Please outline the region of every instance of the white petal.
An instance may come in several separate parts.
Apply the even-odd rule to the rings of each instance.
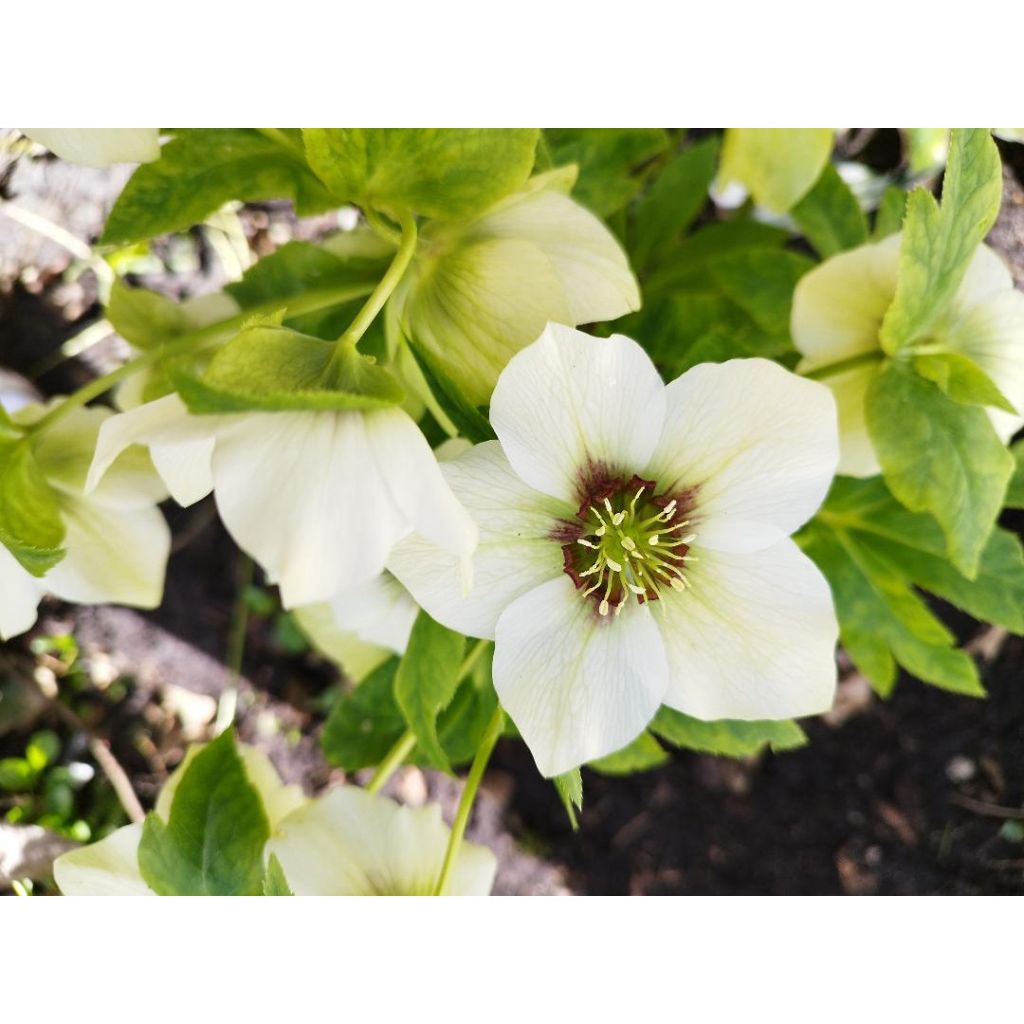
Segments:
[[[831,707],[837,678],[834,653],[838,630],[828,584],[816,566],[789,540],[755,553],[729,554],[699,549],[699,560],[686,572],[692,586],[683,593],[667,592],[653,616],[661,631],[668,656],[670,680],[664,703],[689,715],[706,720],[731,719],[745,720],[782,719],[820,713]]]
[[[155,161],[160,155],[158,128],[23,128],[24,134],[44,146],[63,159],[86,166],[95,167],[105,167],[113,163],[129,162],[133,163]]]
[[[554,776],[618,750],[632,742],[653,717],[665,693],[668,676],[665,648],[648,607],[629,601],[621,614],[599,617],[593,601],[583,598],[566,575],[541,585],[513,602],[498,619],[493,667],[494,685],[500,700],[519,729],[544,776]]]
[[[512,358],[498,380],[491,402],[491,422],[516,473],[531,487],[577,506],[588,477],[606,472],[629,475],[646,464],[655,447],[664,420],[665,388],[650,358],[636,342],[619,334],[603,340],[557,324],[549,324],[538,340]]]
[[[549,188],[510,197],[483,216],[474,228],[474,235],[525,240],[537,245],[551,261],[565,289],[573,325],[613,320],[640,307],[639,287],[630,269],[627,258],[617,240],[598,218],[566,195]]]
[[[95,453],[86,484],[87,493],[95,489],[115,459],[130,446],[135,444],[148,445],[153,462],[175,501],[184,506],[192,504],[209,494],[213,486],[210,465],[217,428],[237,418],[217,416],[191,416],[178,395],[170,395],[106,419],[100,429]]]
[[[985,244],[980,244],[976,250],[954,298],[954,306],[963,310],[967,310],[993,296],[1012,291],[1014,287],[1011,271],[1001,255]]]
[[[153,896],[157,895],[145,884],[137,864],[138,848],[142,833],[142,823],[133,823],[119,829],[100,841],[63,854],[54,861],[54,878],[64,896]]]
[[[236,748],[244,764],[248,780],[259,792],[272,831],[287,816],[308,802],[300,786],[284,784],[269,757],[257,747],[238,742]],[[166,823],[169,819],[176,790],[194,757],[202,751],[206,744],[193,744],[187,750],[185,756],[163,786],[158,796],[155,811]]]
[[[882,473],[868,430],[865,415],[865,400],[868,387],[879,371],[881,363],[861,366],[833,375],[822,381],[831,391],[836,402],[839,429],[840,455],[837,470],[839,474],[864,478]]]
[[[791,316],[791,332],[795,347],[806,357],[801,367],[815,368],[839,361],[860,353],[879,349],[879,327],[895,294],[899,254],[899,236],[893,236],[882,242],[868,244],[831,257],[801,278],[794,292]]]
[[[989,415],[1002,440],[1007,441],[1024,423],[1024,295],[1011,287],[986,297],[975,306],[961,309],[958,300],[943,338],[951,348],[973,359],[1022,415],[1014,415],[1001,410],[989,409]]]
[[[77,603],[114,603],[143,608],[155,608],[162,599],[165,571],[170,548],[170,532],[161,513],[154,507],[135,509],[111,509],[99,506],[87,499],[63,498],[61,507],[66,528],[66,556],[46,577],[46,588],[60,598]]]
[[[574,515],[574,509],[526,486],[513,471],[498,442],[485,442],[441,466],[454,493],[478,524],[480,540],[473,558],[473,588],[465,594],[459,584],[457,560],[416,535],[403,541],[393,550],[388,566],[421,605],[440,623],[471,636],[492,639],[499,615],[511,601],[562,572],[563,560],[560,545],[549,536],[561,518]]]
[[[395,543],[415,529],[466,564],[476,542],[476,527],[452,494],[425,439],[409,418],[399,410],[363,414],[356,412],[307,412],[248,414],[220,430],[213,460],[216,501],[224,522],[240,546],[251,553],[279,585],[286,608],[329,600],[342,590],[370,581],[380,573]]]
[[[643,474],[657,481],[659,491],[692,492],[693,514],[689,517],[700,543],[722,550],[757,550],[789,535],[815,512],[829,488],[839,456],[835,404],[828,387],[802,378],[765,359],[739,359],[720,364],[700,364],[666,387],[668,407],[658,448]]]
[[[414,809],[354,787],[342,786],[313,801],[284,820],[268,844],[267,855],[277,855],[290,886],[296,895],[431,895],[442,866],[449,836],[436,804]],[[490,890],[496,866],[493,853],[463,842],[445,895],[486,895]]]
[[[0,641],[6,641],[30,629],[36,621],[38,605],[45,591],[45,584],[25,570],[5,546],[0,543]]]
[[[51,485],[72,496],[80,496],[85,492],[87,478],[103,424],[115,414],[104,407],[76,408],[40,436],[34,447],[37,462]],[[140,508],[162,501],[167,497],[167,491],[145,450],[132,445],[117,456],[90,493],[90,501],[114,508]]]

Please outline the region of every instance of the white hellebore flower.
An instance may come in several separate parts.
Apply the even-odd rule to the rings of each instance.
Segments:
[[[452,566],[428,541],[414,537],[397,548],[389,567],[436,620],[471,636],[495,639],[493,674],[496,691],[547,777],[623,748],[642,731],[662,703],[701,719],[781,719],[824,711],[834,698],[836,624],[828,583],[788,536],[814,513],[829,488],[837,456],[835,409],[829,390],[761,359],[696,366],[666,387],[643,349],[623,335],[600,339],[553,324],[504,369],[493,395],[490,418],[499,437],[442,466],[455,492],[477,520],[482,535],[474,561],[474,590],[465,598],[448,579]]]
[[[138,849],[143,830],[143,823],[133,823],[123,827],[101,840],[62,855],[54,862],[54,877],[62,893],[67,896],[155,896],[142,877],[138,864]],[[250,783],[259,792],[271,830],[275,829],[291,813],[308,802],[299,786],[284,785],[269,758],[257,748],[239,743],[237,747]],[[166,823],[170,817],[174,794],[192,759],[204,746],[199,744],[190,747],[184,759],[169,778],[158,796],[155,812]]]
[[[433,895],[443,864],[451,832],[442,820],[440,805],[430,804],[417,808],[405,807],[388,798],[351,786],[341,785],[289,815],[275,831],[267,845],[267,853],[276,855],[294,895],[362,895],[401,896]],[[490,892],[496,872],[496,859],[490,849],[462,841],[442,896],[487,896]]]
[[[150,162],[160,158],[159,129],[155,128],[22,128],[22,132],[34,141],[46,147],[59,157],[74,163],[97,168],[124,162],[129,163]]]
[[[74,410],[43,433],[33,445],[34,459],[57,497],[66,532],[63,559],[41,579],[29,574],[6,548],[0,543],[0,641],[27,631],[36,621],[38,604],[46,592],[77,604],[121,604],[144,608],[155,608],[162,599],[165,570],[170,548],[170,531],[156,504],[167,494],[144,452],[126,453],[114,462],[101,486],[86,494],[85,479],[98,433],[110,414],[109,409],[89,408]],[[13,412],[12,419],[19,424],[33,423],[48,410],[41,404],[29,404]]]
[[[450,834],[437,804],[412,809],[355,787],[341,786],[309,801],[297,786],[283,784],[269,759],[255,747],[237,744],[249,779],[263,801],[272,835],[264,850],[265,860],[276,854],[294,895],[432,895],[443,864]],[[55,861],[54,875],[62,894],[70,896],[156,895],[145,882],[138,867],[138,850],[143,824],[130,824],[98,842],[64,854]],[[496,872],[496,860],[491,850],[463,841],[442,895],[489,895]],[[202,747],[194,746],[160,793],[155,810],[164,821],[169,820],[174,794],[190,761]]]
[[[832,389],[838,407],[841,450],[839,473],[865,478],[881,472],[867,429],[864,407],[866,390],[882,365],[879,329],[896,291],[901,235],[897,235],[833,256],[800,279],[795,289],[791,318],[791,332],[795,345],[804,357],[799,370],[809,371],[876,352],[880,360],[863,362],[821,379]],[[1011,274],[1001,258],[990,247],[980,245],[949,308],[929,333],[929,345],[969,357],[982,369],[1015,408],[1024,411],[1024,295],[1014,290]],[[999,437],[1006,442],[1024,423],[1024,418],[995,408],[987,412]]]
[[[343,667],[350,678],[358,682],[392,656],[404,654],[419,609],[407,591],[389,572],[384,572],[367,583],[336,594],[330,601],[296,608],[294,614],[299,626],[316,648]]]
[[[452,493],[425,438],[410,417],[400,410],[257,412],[191,416],[178,395],[170,395],[111,418],[102,428],[87,487],[97,487],[111,462],[131,444],[148,444],[153,461],[175,500],[186,507],[213,491],[221,518],[239,546],[252,555],[281,590],[283,604],[288,608],[330,600],[342,591],[373,580],[382,570],[394,544],[414,531],[430,538],[463,565],[462,584],[468,584],[469,560],[477,540],[476,526]]]

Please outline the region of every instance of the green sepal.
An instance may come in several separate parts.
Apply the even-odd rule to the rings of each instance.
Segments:
[[[308,161],[337,199],[392,213],[409,211],[437,218],[461,218],[473,216],[524,185],[533,165],[539,129],[361,128],[313,128],[303,130]]]
[[[300,216],[322,212],[339,205],[306,164],[298,138],[291,147],[248,128],[183,129],[161,149],[160,160],[140,165],[126,184],[109,216],[101,240],[101,244],[124,245],[192,227],[233,199],[247,202],[285,198],[292,199]]]
[[[268,860],[262,888],[262,896],[294,896],[279,860],[275,854],[271,854]]]
[[[912,356],[913,367],[920,376],[937,384],[941,391],[954,401],[966,405],[979,405],[1001,409],[1014,415],[1018,412],[983,370],[970,358],[958,352],[940,352]]]
[[[421,609],[414,624],[407,647],[395,674],[394,685],[395,698],[408,726],[416,736],[421,756],[430,767],[450,772],[449,759],[440,742],[437,731],[438,716],[452,701],[459,683],[459,671],[465,646],[465,638],[441,625]]]
[[[244,330],[218,351],[200,376],[184,361],[171,366],[169,372],[177,390],[193,414],[206,414],[251,411],[342,411],[380,409],[398,405],[405,396],[400,384],[388,370],[353,349],[298,333],[284,327],[259,323]]]
[[[734,757],[754,756],[767,746],[777,753],[806,745],[806,735],[796,722],[787,720],[773,721],[739,721],[729,720],[705,721],[694,718],[662,705],[650,726],[650,730],[658,736],[678,746],[706,753]]]
[[[190,328],[179,304],[165,296],[147,289],[127,287],[120,279],[114,279],[105,315],[116,332],[138,350],[157,348],[168,340],[187,332]]]
[[[578,813],[582,813],[583,799],[583,790],[582,777],[580,768],[576,768],[552,778],[552,782],[565,809],[572,829],[577,832],[579,826]]]
[[[138,851],[139,869],[148,886],[160,895],[261,895],[264,881],[263,849],[271,831],[260,794],[250,781],[235,744],[234,731],[229,729],[204,747],[190,762],[174,793],[170,814],[166,823],[153,811],[146,817]]]
[[[644,731],[634,741],[615,753],[588,763],[587,767],[601,774],[612,776],[622,776],[651,770],[665,764],[669,759],[669,755],[651,733]]]
[[[978,247],[996,220],[1002,196],[1002,177],[999,155],[988,129],[954,129],[943,187],[941,208],[927,190],[917,188],[908,198],[899,258],[897,290],[880,328],[880,340],[884,350],[891,355],[927,334],[949,307]]]
[[[62,547],[65,531],[57,494],[47,481],[36,461],[29,438],[8,435],[6,429],[0,436],[0,542],[31,575],[41,577],[61,561],[65,553]]]
[[[855,196],[833,165],[827,163],[813,188],[791,210],[792,216],[809,242],[823,259],[866,243],[868,236],[867,220]]]
[[[902,362],[890,361],[868,386],[865,409],[868,430],[887,483],[894,496],[911,511],[931,513],[938,521],[946,537],[950,559],[967,578],[974,578],[980,557],[997,518],[1014,468],[1014,459],[997,436],[985,411],[981,407],[960,405],[944,394],[937,385],[920,377]]]

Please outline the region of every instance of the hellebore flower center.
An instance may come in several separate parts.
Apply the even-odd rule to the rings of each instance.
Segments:
[[[657,483],[634,476],[629,481],[600,480],[590,486],[574,521],[565,521],[553,532],[554,539],[563,541],[564,570],[584,598],[592,598],[600,616],[619,615],[631,595],[641,604],[658,600],[665,586],[681,593],[690,584],[684,570],[696,557],[688,553],[695,536],[689,529],[693,495],[689,491],[681,495],[657,494]]]

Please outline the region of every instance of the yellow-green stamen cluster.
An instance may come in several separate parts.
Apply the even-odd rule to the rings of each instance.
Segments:
[[[686,531],[689,524],[676,498],[658,504],[653,498],[653,484],[633,480],[639,486],[594,499],[580,511],[581,534],[564,547],[566,572],[571,576],[584,597],[593,596],[601,616],[620,614],[631,593],[641,603],[658,599],[665,585],[681,592],[690,584],[684,571],[686,563],[696,560],[687,550],[695,535]]]

